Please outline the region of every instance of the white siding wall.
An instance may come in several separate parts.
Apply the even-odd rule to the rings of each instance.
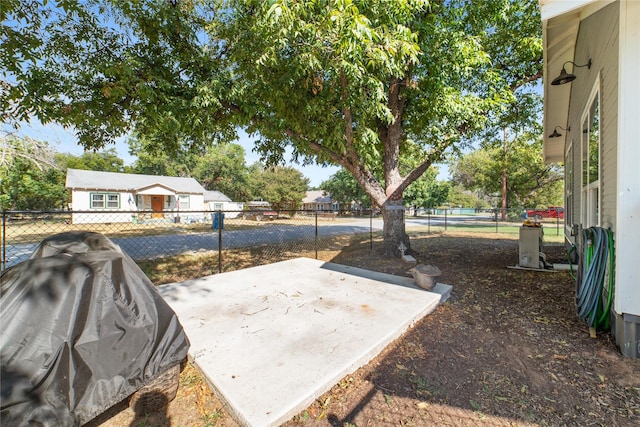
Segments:
[[[586,73],[581,69],[577,80],[573,82],[569,114],[570,137],[573,143],[574,180],[573,184],[574,204],[573,222],[580,223],[581,195],[582,190],[580,148],[581,118],[598,75],[600,90],[601,147],[600,158],[600,226],[614,230],[616,261],[615,267],[616,281],[614,308],[616,313],[640,316],[640,265],[637,253],[637,241],[640,236],[640,178],[640,152],[638,141],[640,118],[640,89],[637,78],[640,73],[640,2],[620,1],[610,4],[584,19],[581,23],[576,44],[575,61],[584,64],[590,57],[594,64]]]
[[[620,143],[618,149],[618,181],[616,226],[619,235],[616,244],[616,297],[614,308],[616,312],[640,316],[640,266],[638,252],[638,240],[640,236],[640,87],[638,80],[640,73],[640,1],[622,1],[620,5],[621,20],[620,25],[620,55],[619,60],[620,88],[618,124]],[[640,347],[638,347],[635,354],[640,354]],[[632,336],[627,343],[631,344]]]
[[[582,175],[581,166],[581,120],[594,86],[599,76],[600,96],[600,134],[601,148],[600,171],[600,226],[607,228],[612,228],[615,233],[616,199],[617,122],[618,110],[618,11],[619,7],[618,3],[613,3],[585,19],[581,22],[577,40],[574,61],[581,65],[592,59],[591,69],[575,69],[575,73],[578,77],[572,84],[569,118],[570,134],[567,139],[573,143],[573,157],[574,173],[573,192],[574,198],[572,219],[574,224],[580,224],[581,212]]]
[[[244,208],[244,204],[240,202],[229,202],[225,201],[219,202],[210,201],[205,204],[205,208],[209,211],[214,211],[221,210],[226,212],[225,215],[226,218],[237,218]],[[218,209],[218,205],[222,205],[222,209]]]
[[[205,210],[204,195],[200,194],[201,195],[195,194],[190,194],[189,197],[189,205],[190,203],[189,209],[186,210],[188,211],[201,211]],[[182,213],[185,210],[181,210]]]
[[[72,218],[73,223],[77,224],[84,223],[124,223],[133,221],[132,215],[129,211],[138,210],[152,210],[151,195],[140,195],[137,199],[138,204],[135,206],[136,197],[133,193],[125,192],[120,192],[120,203],[119,208],[109,208],[91,209],[91,193],[115,193],[96,190],[87,191],[85,190],[74,190],[72,193],[72,207],[73,211]],[[180,216],[188,216],[188,212],[195,211],[203,212],[206,208],[204,202],[204,195],[200,194],[189,194],[189,209],[180,209]],[[163,210],[176,212],[176,200],[175,196],[165,196],[165,202],[163,206]],[[79,213],[76,211],[98,211],[101,213]],[[135,204],[129,204],[129,199],[133,200]]]
[[[132,222],[132,215],[129,211],[135,210],[135,206],[128,203],[129,198],[135,202],[135,197],[130,193],[117,193],[120,195],[119,208],[109,208],[91,209],[91,194],[98,193],[104,193],[113,194],[112,190],[108,192],[97,190],[72,190],[72,221],[74,224],[89,223],[113,223]],[[97,214],[77,212],[79,211],[101,211]]]

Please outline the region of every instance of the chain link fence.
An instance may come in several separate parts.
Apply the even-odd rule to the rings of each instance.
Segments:
[[[44,212],[22,211],[2,211],[2,270],[27,259],[42,240],[52,235],[65,232],[86,231],[102,233],[111,239],[136,261],[148,260],[183,255],[209,254],[213,256],[206,269],[210,274],[265,264],[303,256],[318,259],[318,251],[332,245],[347,246],[354,236],[364,236],[371,241],[382,233],[383,221],[379,211],[366,210],[347,212],[298,211],[281,212],[258,210],[254,211],[141,212],[107,211],[52,211]],[[504,217],[500,210],[406,209],[404,218],[407,234],[453,232],[457,231],[508,234],[516,235],[525,217],[524,211],[508,211]],[[540,221],[545,225],[544,237],[563,241],[563,218],[547,218]]]

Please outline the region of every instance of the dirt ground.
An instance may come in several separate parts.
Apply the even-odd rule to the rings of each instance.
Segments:
[[[511,269],[518,262],[518,241],[508,236],[471,234],[463,235],[430,235],[412,236],[412,248],[418,252],[417,262],[438,266],[442,271],[440,282],[453,285],[452,297],[388,347],[369,364],[343,379],[308,408],[288,422],[286,426],[550,426],[640,426],[640,362],[622,357],[608,332],[591,339],[587,326],[575,314],[575,283],[568,272],[536,272]],[[114,408],[114,416],[100,422],[102,426],[237,426],[193,366],[187,364],[180,377],[180,384],[176,398],[158,412],[139,414],[126,407]],[[355,242],[342,250],[321,252],[319,257],[324,260],[400,275],[407,275],[408,266],[398,260],[387,260],[379,255],[379,241],[371,251],[368,242]],[[546,245],[545,250],[549,262],[566,262],[565,247]]]

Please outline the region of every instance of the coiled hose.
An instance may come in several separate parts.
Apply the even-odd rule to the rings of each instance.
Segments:
[[[589,326],[598,329],[609,329],[609,314],[613,298],[614,282],[614,252],[613,233],[609,230],[598,227],[592,227],[583,230],[583,253],[580,259],[576,279],[576,300],[578,316],[585,320]],[[608,272],[608,280],[606,288],[604,282]]]

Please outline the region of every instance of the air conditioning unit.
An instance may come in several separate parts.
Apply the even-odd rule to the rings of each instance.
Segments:
[[[544,268],[541,262],[541,258],[545,255],[542,254],[542,240],[543,232],[541,226],[521,226],[519,234],[519,266],[529,268]]]

